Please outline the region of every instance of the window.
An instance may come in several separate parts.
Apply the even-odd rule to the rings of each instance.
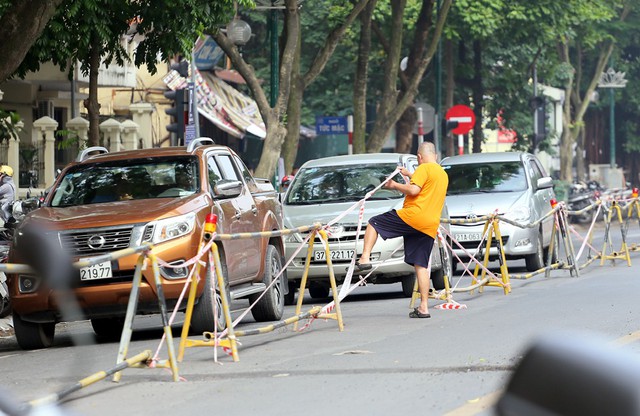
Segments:
[[[237,180],[241,180],[236,170],[233,165],[230,155],[219,155],[215,157],[217,162],[218,163],[224,179]]]
[[[209,182],[210,192],[212,192],[215,185],[222,177],[222,175],[216,163],[214,157],[209,157],[207,162],[208,168],[208,176]]]
[[[238,156],[233,156],[233,160],[234,159],[248,188],[251,193],[258,192],[259,189],[253,177],[246,166]]]

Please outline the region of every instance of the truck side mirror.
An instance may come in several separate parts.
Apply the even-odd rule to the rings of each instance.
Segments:
[[[221,179],[213,186],[213,190],[216,197],[231,198],[239,196],[242,193],[243,185],[241,181],[225,179]]]

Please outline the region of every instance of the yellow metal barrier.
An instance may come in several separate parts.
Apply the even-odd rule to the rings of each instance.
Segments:
[[[72,393],[97,382],[106,379],[106,377],[130,367],[145,363],[151,359],[151,350],[146,350],[141,353],[129,358],[110,369],[105,371],[101,371],[87,377],[72,385],[57,392],[35,400],[30,401],[29,404],[32,407],[36,407],[56,403]],[[30,413],[28,414],[35,414],[36,412]]]
[[[637,196],[632,199],[628,205],[627,210],[627,217],[625,221],[625,235],[627,235],[629,227],[629,223],[632,219],[635,213],[636,219],[638,220],[638,224],[640,227],[640,202]],[[640,243],[631,243],[629,246],[629,250],[634,251],[640,251]]]
[[[610,207],[606,209],[609,212],[605,216],[605,233],[600,265],[604,265],[605,260],[610,260],[614,265],[616,259],[626,260],[628,266],[631,267],[631,261],[628,247],[626,241],[626,235],[624,223],[622,217],[622,212],[621,208],[617,202],[613,200]],[[616,216],[621,227],[622,245],[620,251],[615,251],[614,252],[610,233],[614,210],[616,212]],[[607,246],[610,250],[610,254],[607,254]]]
[[[132,286],[124,322],[123,330],[121,336],[117,358],[117,366],[127,360],[127,355],[132,335],[132,327],[137,307],[139,290],[142,279],[142,269],[144,268],[147,257],[150,260],[157,290],[158,300],[164,333],[167,341],[167,346],[169,358],[169,365],[175,382],[179,381],[178,369],[175,355],[171,328],[168,322],[166,304],[156,256],[150,252],[151,246],[149,245],[144,253],[139,258],[135,269]],[[121,378],[121,371],[116,371],[113,377],[113,382],[119,382]]]

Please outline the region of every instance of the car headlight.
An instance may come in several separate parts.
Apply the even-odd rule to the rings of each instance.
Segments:
[[[530,207],[525,205],[521,205],[509,211],[505,215],[505,217],[511,220],[516,221],[528,221],[531,216],[531,211]]]
[[[155,244],[167,241],[187,235],[194,230],[196,217],[195,213],[189,213],[184,215],[164,219],[156,222],[153,235],[151,242]]]

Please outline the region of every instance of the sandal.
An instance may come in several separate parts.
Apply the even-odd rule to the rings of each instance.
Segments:
[[[366,271],[371,270],[372,266],[370,263],[362,263],[356,262],[355,265],[355,269],[357,269],[359,271]]]
[[[429,318],[432,316],[428,313],[422,313],[417,309],[419,308],[415,308],[414,310],[409,313],[409,317],[412,318]]]

